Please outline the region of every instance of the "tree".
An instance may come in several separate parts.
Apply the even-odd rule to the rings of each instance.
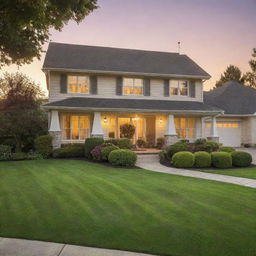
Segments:
[[[6,139],[10,142],[10,140],[14,141],[14,146],[16,151],[27,150],[33,148],[34,140],[37,136],[47,133],[47,115],[44,111],[40,109],[43,94],[38,85],[37,85],[26,76],[20,73],[12,74],[5,73],[3,77],[0,80],[0,96],[1,100],[0,123],[0,138],[3,144]]]
[[[229,65],[221,76],[219,80],[216,82],[215,86],[216,88],[221,86],[225,83],[229,81],[236,81],[240,83],[243,83],[244,81],[243,79],[241,70],[237,67],[233,65]]]
[[[249,86],[256,88],[256,48],[254,48],[253,51],[252,56],[253,58],[249,61],[249,65],[250,65],[252,71],[246,72],[244,76],[245,83],[248,87]]]
[[[40,54],[42,51],[42,47],[49,39],[50,34],[49,29],[53,28],[60,31],[67,24],[69,20],[73,20],[79,23],[92,11],[97,8],[97,0],[63,0],[59,1],[53,0],[1,0],[0,5],[0,66],[6,64],[18,64],[31,63],[34,57],[40,58]]]

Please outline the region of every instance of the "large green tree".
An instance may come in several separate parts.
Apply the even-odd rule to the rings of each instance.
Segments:
[[[233,65],[229,65],[221,76],[219,80],[216,82],[215,86],[216,88],[221,86],[225,83],[229,81],[236,81],[240,83],[242,83],[244,82],[241,70],[237,67]]]
[[[244,78],[245,83],[248,87],[249,86],[256,88],[256,48],[253,49],[252,58],[249,62],[250,68],[251,66],[251,71],[245,73]]]
[[[78,23],[84,19],[90,12],[97,8],[97,0],[0,0],[0,66],[6,64],[23,64],[32,62],[34,57],[40,58],[43,44],[48,41],[50,36],[49,29],[53,28],[60,31],[68,21],[73,20]]]
[[[26,76],[20,73],[12,74],[5,73],[0,79],[0,98],[1,102],[0,115],[0,142],[4,144],[10,144],[14,147],[16,151],[26,150],[32,149],[34,140],[38,136],[47,133],[47,113],[40,108],[42,101],[43,94],[38,85],[37,85]]]

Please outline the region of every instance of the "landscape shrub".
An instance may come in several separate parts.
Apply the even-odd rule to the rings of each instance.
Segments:
[[[127,123],[120,126],[120,134],[122,138],[125,138],[132,139],[135,133],[135,129],[136,129],[134,125],[132,124]]]
[[[196,139],[197,140],[193,143],[196,145],[201,145],[206,143],[208,141],[204,138],[200,138]]]
[[[40,160],[44,159],[42,155],[37,152],[33,151],[29,151],[27,154],[27,159],[30,160]]]
[[[28,158],[28,154],[23,152],[15,152],[17,153],[12,153],[11,155],[11,159],[12,161],[16,161],[27,160]]]
[[[102,147],[101,154],[102,158],[104,161],[108,161],[108,159],[110,152],[114,151],[112,150],[117,150],[120,148],[114,145],[110,145],[112,146],[107,146],[103,148]]]
[[[112,138],[114,139],[109,139],[105,140],[105,143],[110,143],[117,146],[118,144],[118,140],[120,139],[116,139]]]
[[[11,146],[7,145],[0,145],[0,161],[9,160],[11,159]]]
[[[209,141],[205,143],[206,147],[206,151],[210,153],[213,152],[218,151],[220,146],[220,144],[216,142],[210,141]]]
[[[223,168],[221,169],[230,168],[232,167],[232,158],[230,153],[224,152],[212,152],[211,155],[212,161],[212,165],[217,168]]]
[[[141,139],[139,139],[136,141],[136,145],[140,148],[142,148],[146,147],[146,143],[147,144],[145,140]]]
[[[240,167],[247,167],[251,165],[252,161],[252,157],[250,153],[246,152],[239,151],[235,151],[231,153],[232,161],[233,166]]]
[[[99,145],[94,148],[91,152],[92,158],[94,161],[102,161],[102,145],[104,144],[100,145]]]
[[[169,162],[167,156],[167,154],[165,150],[163,150],[159,152],[159,156],[160,162],[161,164],[165,164]]]
[[[117,140],[117,146],[121,149],[131,149],[132,147],[132,143],[130,139],[126,138],[121,138]]]
[[[171,163],[172,163],[172,165],[178,168],[190,168],[194,166],[195,161],[195,157],[193,153],[186,151],[180,151],[182,152],[178,152],[173,155]]]
[[[157,142],[156,146],[158,149],[162,149],[164,147],[165,141],[164,137],[159,137],[158,139],[157,137]]]
[[[44,135],[37,137],[34,142],[35,146],[35,150],[45,158],[48,158],[52,153],[52,137],[49,135]]]
[[[166,154],[168,159],[171,160],[173,155],[178,152],[183,151],[188,151],[188,144],[183,142],[178,142],[174,144],[167,147],[166,147],[165,151],[166,149]]]
[[[85,141],[84,150],[84,154],[87,159],[92,159],[91,151],[97,146],[102,144],[104,143],[104,139],[99,137],[94,137],[92,138],[87,138]]]
[[[113,150],[109,155],[108,159],[111,164],[115,166],[121,166],[130,167],[135,165],[137,158],[137,157],[136,153],[128,149],[119,149],[117,150]]]
[[[211,155],[207,152],[203,151],[199,151],[194,153],[195,159],[195,167],[200,168],[206,168],[211,166]]]
[[[61,148],[53,150],[53,152],[52,154],[54,158],[73,158],[84,157],[84,145],[82,144],[67,144]]]
[[[231,153],[235,151],[236,151],[235,148],[227,146],[222,146],[222,148],[221,146],[219,150],[222,152],[226,152]]]

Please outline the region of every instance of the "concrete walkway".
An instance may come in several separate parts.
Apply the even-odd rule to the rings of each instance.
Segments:
[[[172,174],[191,177],[204,179],[230,183],[243,186],[254,188],[256,188],[256,179],[252,179],[237,177],[230,176],[217,174],[208,173],[197,171],[188,170],[175,168],[171,167],[167,167],[159,163],[159,159],[158,155],[138,155],[138,160],[136,165],[141,168],[157,172]]]
[[[0,256],[149,256],[149,254],[136,253],[124,251],[105,249],[103,249],[88,247],[69,245],[57,243],[46,242],[27,240],[21,239],[1,238],[0,236]]]

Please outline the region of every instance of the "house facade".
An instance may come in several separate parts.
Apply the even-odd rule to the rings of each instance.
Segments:
[[[211,140],[218,141],[217,124],[216,118],[224,113],[219,107],[205,103],[203,93],[203,82],[211,76],[187,56],[176,53],[172,53],[112,48],[54,43],[50,43],[43,67],[46,76],[49,93],[49,102],[43,106],[49,111],[49,131],[53,137],[53,144],[56,149],[63,143],[79,143],[90,137],[120,138],[120,125],[127,123],[133,124],[136,129],[133,140],[144,139],[152,146],[156,144],[157,138],[164,137],[167,145],[175,142],[180,139],[194,140],[206,136]],[[209,130],[205,133],[205,120],[211,124]]]

